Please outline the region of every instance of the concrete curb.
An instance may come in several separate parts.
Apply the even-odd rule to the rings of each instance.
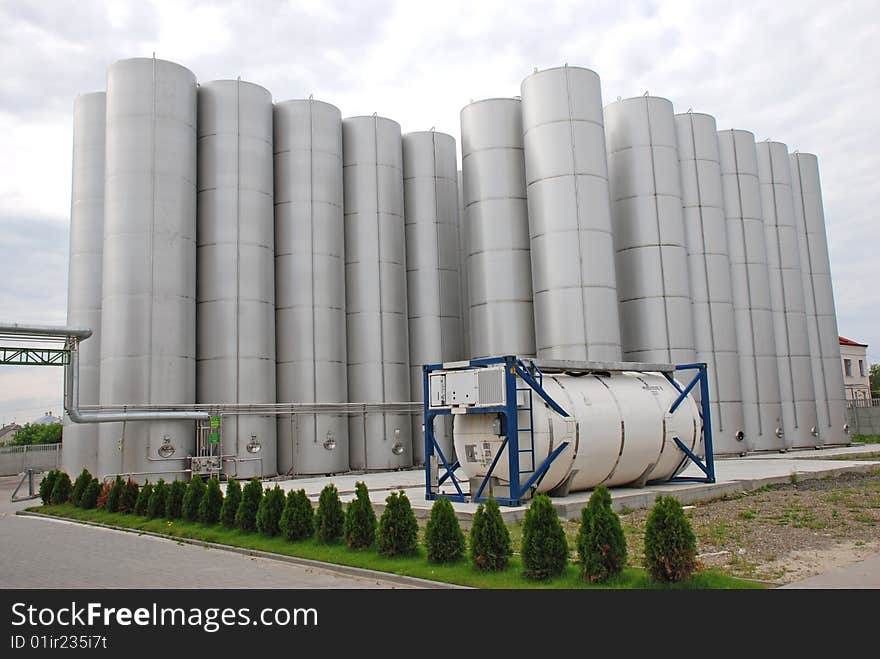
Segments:
[[[69,518],[24,510],[19,510],[15,514],[19,516],[40,518],[102,528],[139,535],[144,535],[177,542],[235,553],[246,556],[262,558],[307,567],[312,567],[348,576],[379,580],[426,589],[472,589],[469,587],[456,584],[451,584],[368,569],[329,563],[312,559],[296,557],[253,549],[238,547],[190,538],[171,536],[150,531],[140,530],[97,522]]]

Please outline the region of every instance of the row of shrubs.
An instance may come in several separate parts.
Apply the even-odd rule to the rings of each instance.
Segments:
[[[385,510],[377,521],[365,483],[356,483],[356,495],[344,511],[336,487],[329,483],[322,491],[315,511],[304,490],[285,492],[277,485],[265,491],[257,478],[242,486],[236,481],[230,480],[224,497],[217,479],[192,478],[188,484],[181,481],[139,484],[119,477],[112,483],[102,484],[84,469],[73,485],[65,472],[50,471],[40,484],[40,496],[46,504],[72,503],[82,508],[101,508],[110,512],[131,513],[151,518],[184,519],[210,525],[221,523],[225,527],[298,541],[315,536],[320,542],[330,544],[343,540],[351,549],[362,550],[375,547],[382,556],[414,555],[418,548],[418,524],[405,492],[393,492],[387,497]],[[646,567],[654,581],[673,582],[688,579],[696,567],[696,540],[680,503],[673,497],[659,496],[647,519],[644,550]],[[612,510],[610,492],[602,486],[596,488],[583,512],[576,542],[581,574],[585,580],[602,584],[622,572],[626,564],[627,545],[618,515]],[[562,525],[548,495],[536,495],[524,517],[521,552],[525,575],[533,579],[550,579],[563,573],[569,560],[569,547]],[[513,553],[509,532],[496,501],[491,498],[476,509],[468,544],[471,562],[481,571],[503,571]],[[450,501],[442,497],[434,502],[424,538],[428,560],[436,564],[459,561],[466,553],[465,537]]]

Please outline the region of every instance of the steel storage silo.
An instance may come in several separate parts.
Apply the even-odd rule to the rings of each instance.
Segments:
[[[195,402],[196,188],[196,83],[194,74],[178,64],[157,59],[140,58],[117,61],[109,69],[107,87],[107,115],[100,397],[101,405],[148,404],[191,404]],[[186,421],[149,421],[102,424],[98,455],[99,475],[123,472],[151,473],[150,477],[182,478],[194,444],[194,423]]]
[[[106,93],[102,92],[79,95],[74,102],[73,151],[67,322],[68,326],[89,327],[93,332],[92,336],[81,344],[79,352],[79,402],[84,405],[96,405],[99,401],[99,385],[104,199],[105,127]],[[65,414],[61,461],[62,469],[73,476],[85,468],[96,474],[99,425],[72,424]]]
[[[718,133],[724,203],[730,261],[736,335],[738,348],[746,450],[776,450],[785,448],[782,432],[779,380],[777,373],[776,348],[770,294],[770,288],[756,149],[753,134],[742,130],[725,130]]]
[[[473,102],[461,110],[462,171],[467,230],[465,241],[469,248],[468,267],[470,314],[470,357],[475,358],[511,354],[529,356],[535,354],[534,321],[522,125],[521,100],[512,98],[495,98]]]
[[[463,193],[462,170],[457,171],[458,217],[459,254],[460,310],[462,333],[462,359],[470,359],[471,352],[470,347],[470,315],[469,292],[468,263],[469,250],[467,242],[467,225]]]
[[[597,74],[588,69],[565,66],[533,73],[521,83],[523,133],[534,304],[536,349],[538,358],[588,361],[621,361],[621,351],[615,264],[600,82]]]
[[[463,356],[462,345],[459,257],[457,169],[456,144],[452,136],[432,131],[407,133],[402,139],[408,310],[410,355],[410,387],[413,400],[423,401],[423,365],[460,360]],[[435,419],[435,436],[445,456],[452,456],[451,420],[447,418]],[[413,416],[413,459],[415,463],[424,463],[423,412]]]
[[[646,96],[614,101],[604,110],[615,246],[623,360],[647,362],[690,363],[695,358],[688,262],[683,217],[676,131],[672,104],[667,99]]]
[[[343,119],[343,159],[346,292],[346,315],[349,401],[358,403],[399,402],[410,400],[408,322],[406,284],[406,256],[403,199],[401,134],[399,124],[389,119],[373,115]],[[412,460],[411,414],[377,413],[351,417],[349,455],[352,469],[384,469],[411,466]]]
[[[818,163],[816,155],[805,153],[790,154],[796,224],[799,238],[807,323],[819,432],[819,443],[823,445],[847,444],[851,441],[845,429],[846,424],[843,379],[835,308]]]
[[[277,393],[279,403],[344,403],[348,401],[346,345],[345,254],[343,216],[342,121],[339,109],[327,103],[311,99],[278,102],[274,109]],[[338,414],[300,414],[278,417],[278,450],[279,472],[290,474],[321,474],[347,471],[349,467],[348,417]]]
[[[761,189],[771,300],[773,314],[784,438],[786,445],[793,448],[815,447],[818,442],[817,416],[806,321],[804,293],[797,232],[794,215],[791,177],[787,146],[781,143],[765,141],[757,144],[758,170]]]
[[[274,233],[272,154],[272,101],[270,92],[255,84],[231,79],[202,83],[198,90],[197,300],[197,353],[196,378],[198,403],[275,403]],[[223,416],[221,426],[223,470],[237,479],[276,475],[276,421],[274,416]]]
[[[683,211],[688,252],[690,283],[693,306],[695,351],[697,361],[706,363],[708,368],[714,448],[717,454],[737,454],[745,451],[741,387],[726,224],[725,220],[720,159],[715,118],[706,114],[689,112],[675,115],[681,176]]]

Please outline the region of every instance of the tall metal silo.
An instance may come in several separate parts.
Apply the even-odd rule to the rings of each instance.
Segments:
[[[672,103],[664,98],[645,96],[621,100],[607,105],[604,112],[616,254],[617,284],[620,312],[622,351],[624,360],[646,362],[691,363],[695,358],[691,300],[675,122]]]
[[[311,99],[278,102],[274,109],[277,393],[279,403],[344,403],[348,401],[346,344],[345,255],[343,211],[343,160],[341,112],[334,105]],[[289,474],[316,474],[344,472],[349,468],[348,416],[324,413],[283,416],[278,418],[278,450],[279,472]]]
[[[773,314],[784,437],[787,446],[796,448],[815,447],[818,443],[817,414],[811,364],[799,246],[793,204],[790,167],[787,146],[778,142],[765,141],[757,144],[758,170],[761,187],[771,300]]]
[[[745,452],[742,398],[734,309],[716,122],[711,115],[689,112],[675,115],[681,176],[683,211],[688,252],[690,285],[693,304],[695,349],[697,361],[705,362],[708,368],[714,448],[717,454],[736,454]]]
[[[533,73],[521,85],[524,141],[537,356],[541,358],[586,361],[621,361],[621,346],[614,250],[600,81],[596,73],[588,69],[565,66]]]
[[[760,186],[754,134],[743,130],[725,130],[718,133],[724,203],[730,261],[736,335],[738,349],[745,432],[746,450],[779,450],[785,448],[782,427],[779,382],[777,373],[776,350]]]
[[[459,168],[457,175],[458,210],[459,262],[460,286],[460,310],[462,333],[462,359],[470,359],[471,354],[470,343],[470,314],[469,293],[468,262],[469,249],[467,241],[467,225],[463,192],[462,172]]]
[[[462,171],[467,230],[465,242],[469,248],[468,267],[470,318],[470,357],[475,358],[512,354],[527,356],[535,354],[534,320],[522,124],[521,100],[512,98],[495,98],[473,102],[461,110]]]
[[[799,239],[810,353],[819,430],[819,443],[823,445],[849,444],[851,440],[846,431],[845,400],[837,324],[818,163],[817,156],[807,153],[790,154],[796,224]]]
[[[412,400],[423,401],[423,365],[459,360],[463,357],[462,343],[459,261],[459,234],[456,143],[451,135],[430,131],[408,133],[402,137],[405,226],[410,355],[410,385]],[[435,424],[436,438],[445,456],[452,456],[452,419],[438,417]],[[421,413],[413,416],[413,461],[424,464],[423,417]]]
[[[105,133],[106,95],[103,91],[77,96],[74,105],[73,149],[67,325],[92,328],[93,335],[81,344],[79,352],[79,400],[82,405],[96,405],[99,401],[99,384],[104,203]],[[99,426],[94,424],[73,424],[65,414],[61,461],[62,469],[73,476],[85,468],[95,475],[97,469],[97,457]]]
[[[109,67],[107,92],[105,201],[100,384],[101,405],[150,404],[191,404],[195,402],[196,321],[196,79],[190,70],[172,62],[146,58],[120,60]],[[195,442],[192,421],[141,421],[101,425],[98,455],[98,474],[149,473],[149,478],[182,478]]]
[[[346,318],[348,361],[348,389],[350,402],[363,403],[398,402],[410,400],[409,348],[406,282],[406,255],[404,222],[401,133],[399,123],[373,115],[343,119],[343,160],[346,285]],[[413,459],[410,414],[377,413],[351,417],[349,455],[352,469],[385,469],[411,466]]]
[[[273,212],[272,120],[272,95],[261,86],[238,80],[220,80],[200,84],[198,91],[197,343],[196,383],[198,403],[275,403],[274,217]],[[274,416],[223,416],[221,426],[223,470],[237,479],[276,475],[276,420]]]

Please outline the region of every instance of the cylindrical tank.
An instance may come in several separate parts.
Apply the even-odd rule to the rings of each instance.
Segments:
[[[345,251],[343,218],[342,121],[339,109],[327,103],[311,99],[278,102],[274,109],[277,391],[278,401],[284,403],[343,403],[348,401],[346,348]],[[278,450],[279,472],[286,474],[321,474],[347,471],[349,467],[348,419],[345,415],[311,414],[283,416],[278,418]]]
[[[795,215],[800,247],[801,264],[806,305],[806,314],[819,433],[819,443],[823,445],[849,444],[851,440],[844,428],[846,423],[845,400],[839,342],[818,163],[817,156],[807,153],[790,154]]]
[[[602,103],[599,75],[588,69],[565,66],[533,73],[522,82],[521,90],[534,306],[536,351],[539,358],[585,361],[621,361],[621,350],[616,277]]]
[[[777,374],[776,347],[770,295],[765,236],[754,134],[741,130],[725,130],[718,133],[725,215],[727,230],[742,395],[746,450],[777,450],[785,448],[782,432],[779,379]]]
[[[275,403],[274,235],[272,152],[272,95],[261,86],[238,80],[221,80],[201,84],[198,91],[197,304],[197,402],[202,403]],[[223,416],[221,432],[224,473],[242,479],[276,475],[276,420],[274,416]]]
[[[172,62],[146,58],[120,60],[109,67],[107,90],[105,198],[100,385],[101,405],[142,404],[191,404],[195,402],[196,230],[196,79],[190,70]],[[138,472],[140,479],[182,478],[194,445],[194,426],[188,421],[144,421],[101,425],[98,457],[98,475]]]
[[[423,401],[423,365],[460,360],[463,355],[461,343],[457,170],[456,143],[452,136],[432,131],[408,133],[402,137],[408,310],[410,353],[410,383],[412,400]],[[452,456],[451,418],[439,416],[435,420],[435,436],[445,456]],[[413,459],[416,464],[424,463],[423,413],[413,416]]]
[[[477,100],[461,110],[462,168],[464,195],[468,231],[465,241],[469,248],[468,267],[470,315],[470,357],[477,358],[510,354],[530,356],[535,354],[534,321],[522,125],[521,101],[513,98]]]
[[[786,446],[796,448],[815,447],[818,443],[817,415],[807,330],[804,292],[797,231],[795,222],[790,168],[787,145],[777,142],[764,141],[757,144],[758,168],[761,190],[769,276],[771,305],[773,314],[784,438]]]
[[[714,448],[717,454],[738,454],[745,451],[741,388],[729,256],[716,123],[714,118],[706,114],[689,112],[675,116],[681,174],[683,211],[688,252],[690,283],[693,304],[695,349],[697,361],[706,363],[708,370]]]
[[[373,115],[343,119],[343,158],[346,294],[346,320],[348,355],[348,399],[354,403],[410,401],[409,345],[406,282],[406,256],[403,199],[401,131],[398,122]],[[352,468],[373,470],[406,467],[412,464],[411,416],[407,414],[378,413],[351,417],[349,455]]]
[[[604,109],[612,210],[615,241],[617,277],[623,359],[629,361],[675,363],[689,363],[695,360],[691,299],[674,113],[671,102],[662,98],[645,96],[615,101]]]
[[[458,169],[457,176],[458,210],[459,263],[460,283],[460,311],[462,334],[462,359],[470,359],[471,354],[470,343],[470,313],[469,294],[468,261],[469,249],[467,241],[467,234],[468,228],[465,209],[463,192],[462,171]]]
[[[543,388],[570,414],[569,418],[562,417],[545,405],[535,405],[531,421],[527,410],[519,413],[519,427],[534,427],[534,465],[540,465],[555,447],[566,441],[570,444],[553,462],[537,488],[541,493],[561,486],[572,473],[571,491],[590,489],[598,485],[617,486],[639,481],[664,480],[676,474],[685,463],[685,456],[672,439],[677,437],[696,454],[703,455],[701,423],[697,404],[689,396],[671,415],[667,413],[679,393],[661,374],[623,372],[609,375],[543,375]],[[455,448],[465,475],[471,478],[485,475],[503,440],[497,433],[496,414],[455,414],[454,431]],[[503,480],[509,480],[508,454],[505,448],[492,474]],[[530,434],[520,432],[520,470],[532,470],[532,452],[523,452],[523,442]]]
[[[106,95],[103,91],[77,96],[74,106],[73,151],[67,322],[68,326],[89,327],[94,333],[79,347],[79,401],[81,405],[96,405],[99,401],[99,378],[101,331],[101,308],[104,202],[105,126]],[[72,424],[65,414],[61,461],[61,468],[71,475],[78,474],[84,467],[94,474],[97,470],[98,424]]]

